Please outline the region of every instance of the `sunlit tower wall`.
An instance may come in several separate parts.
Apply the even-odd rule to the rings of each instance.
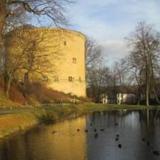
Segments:
[[[81,97],[86,97],[86,89],[85,68],[85,54],[86,48],[85,50],[86,37],[82,33],[75,31],[63,29],[59,29],[53,28],[55,29],[39,28],[34,28],[30,27],[32,28],[18,29],[17,31],[18,35],[21,31],[22,34],[28,34],[28,40],[31,36],[35,35],[35,39],[37,39],[37,37],[41,38],[40,48],[39,53],[41,51],[43,56],[43,54],[48,54],[49,56],[50,65],[48,67],[54,72],[49,73],[48,76],[48,81],[45,82],[48,87],[61,92],[67,93]],[[15,46],[11,50],[15,50]],[[14,39],[16,39],[16,36],[14,36]]]
[[[82,33],[74,31],[67,30],[53,29],[51,33],[52,33],[54,38],[54,34],[57,34],[58,39],[60,43],[59,47],[59,56],[55,62],[55,69],[57,70],[54,74],[54,75],[50,77],[51,81],[48,84],[48,86],[56,90],[61,91],[65,93],[70,93],[74,95],[85,97],[86,95],[86,90],[85,69],[85,46],[86,38]],[[55,43],[52,40],[51,43]],[[53,56],[53,60],[54,62],[54,58]]]

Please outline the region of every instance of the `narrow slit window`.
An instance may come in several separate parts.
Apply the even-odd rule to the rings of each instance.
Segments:
[[[54,82],[58,82],[59,81],[59,77],[58,76],[54,76]]]
[[[73,82],[74,78],[71,76],[69,76],[68,79],[69,82]]]
[[[82,82],[82,78],[80,76],[79,78],[79,82]]]
[[[77,58],[73,57],[72,59],[72,63],[76,64],[77,62]]]

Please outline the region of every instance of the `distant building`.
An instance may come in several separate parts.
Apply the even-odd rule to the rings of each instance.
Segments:
[[[120,104],[118,105],[123,104],[135,104],[136,102],[136,95],[132,93],[117,93],[117,104]]]
[[[108,98],[109,97],[105,94],[102,94],[101,97],[101,103],[106,104],[108,104],[109,103]]]
[[[101,98],[101,103],[106,104],[135,104],[137,101],[137,97],[134,90],[135,90],[134,87],[129,86],[131,87],[122,86],[124,87],[116,86],[118,87],[110,87],[106,88],[106,93],[104,93],[100,96]]]
[[[53,69],[54,72],[49,74],[48,76],[49,80],[45,82],[47,86],[54,89],[55,90],[60,91],[65,93],[69,93],[73,95],[85,97],[86,95],[86,91],[85,68],[85,47],[86,37],[81,33],[80,32],[63,29],[56,28],[54,29],[40,28],[30,27],[22,27],[14,31],[14,35],[13,40],[14,45],[10,47],[10,51],[12,50],[13,54],[16,50],[21,49],[18,45],[19,42],[15,40],[18,39],[18,35],[21,33],[22,34],[26,34],[30,39],[30,35],[35,35],[35,39],[39,40],[41,44],[39,48],[36,49],[38,50],[41,46],[41,49],[40,54],[44,55],[49,53],[50,55],[49,59],[51,64],[48,68]],[[23,38],[19,40],[23,41]],[[26,42],[26,46],[28,45]]]

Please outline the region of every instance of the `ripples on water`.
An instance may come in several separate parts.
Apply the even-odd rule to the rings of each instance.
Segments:
[[[158,154],[160,151],[160,113],[157,111],[139,111],[131,112],[115,111],[113,112],[97,112],[91,115],[86,116],[82,117],[72,120],[65,121],[52,126],[38,127],[30,131],[25,134],[20,134],[11,138],[0,144],[0,160],[159,160],[160,158]]]

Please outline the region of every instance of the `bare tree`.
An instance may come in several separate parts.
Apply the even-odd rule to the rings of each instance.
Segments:
[[[109,68],[104,66],[99,66],[101,67],[93,68],[91,69],[89,75],[90,73],[88,85],[89,94],[88,96],[92,98],[95,102],[100,102],[101,100],[101,95],[106,93],[106,89],[108,86],[110,79],[110,75]]]
[[[88,39],[86,43],[86,77],[88,85],[89,85],[90,81],[91,83],[90,79],[90,75],[91,75],[93,70],[100,67],[102,64],[102,52],[101,47],[97,44],[96,43],[96,42],[90,39]]]
[[[128,68],[128,64],[126,58],[123,58],[118,61],[115,61],[113,65],[111,71],[112,69],[112,74],[116,82],[115,82],[117,86],[121,86],[128,85],[130,83],[128,77],[129,73]]]
[[[92,75],[93,70],[97,68],[102,65],[102,54],[101,47],[98,45],[97,45],[95,41],[88,39],[86,43],[86,74],[87,84],[89,85],[91,82],[90,78]]]
[[[145,87],[145,93],[146,105],[149,106],[149,99],[152,93],[153,94],[155,95],[157,100],[159,100],[158,99],[155,88],[155,82],[157,74],[157,68],[159,68],[160,52],[159,53],[160,45],[160,40],[159,33],[154,30],[152,26],[147,24],[144,22],[140,22],[137,26],[135,31],[128,39],[129,44],[131,47],[131,52],[129,60],[130,60],[130,65],[132,70],[134,70],[135,76],[135,78],[138,83],[138,85],[142,85],[142,82]]]
[[[8,77],[7,68],[9,58],[7,56],[9,55],[6,53],[6,49],[4,44],[5,38],[5,33],[16,25],[17,27],[17,23],[20,19],[24,21],[24,17],[28,16],[31,17],[35,16],[40,17],[47,17],[57,26],[65,25],[67,24],[67,20],[65,15],[65,11],[66,5],[71,3],[71,1],[69,0],[22,0],[0,0],[0,60],[1,72],[2,72],[5,84],[7,85],[8,81]],[[10,27],[7,27],[9,23]]]
[[[105,66],[103,60],[102,54],[102,50],[101,46],[100,46],[95,42],[91,40],[88,40],[87,45],[86,61],[87,77],[88,91],[89,89],[88,96],[90,97],[97,102],[100,102],[101,95],[104,93],[105,88],[109,82],[108,83],[109,79],[108,77],[109,75],[109,71],[108,67]]]
[[[38,80],[39,81],[48,81],[50,76],[54,74],[55,72],[55,67],[54,63],[57,59],[62,55],[57,53],[59,53],[59,41],[54,40],[56,41],[52,45],[53,50],[50,50],[50,46],[47,46],[48,39],[48,35],[33,30],[37,28],[28,26],[25,26],[18,28],[13,31],[8,33],[6,36],[6,43],[7,53],[6,51],[7,56],[6,63],[6,74],[8,82],[7,85],[7,95],[9,95],[9,92],[12,81],[19,81],[23,82],[25,88],[27,89],[29,84],[30,84],[30,80],[34,81]],[[56,39],[56,35],[55,37],[52,37],[52,40]],[[52,58],[52,62],[50,57],[54,58],[54,62]]]
[[[102,49],[100,45],[99,47],[98,43],[97,45],[95,41],[88,39],[86,43],[86,67],[89,68],[97,65],[101,63],[102,61]]]

